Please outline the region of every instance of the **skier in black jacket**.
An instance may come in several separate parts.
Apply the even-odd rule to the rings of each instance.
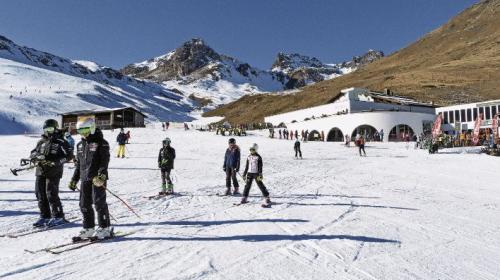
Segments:
[[[295,158],[298,158],[298,154],[302,160],[302,158],[301,145],[301,144],[298,138],[297,138],[294,144]]]
[[[176,156],[175,149],[170,146],[171,142],[170,138],[166,138],[166,139],[162,141],[163,147],[160,149],[158,157],[158,166],[161,170],[162,186],[162,190],[159,194],[161,195],[172,194],[174,193],[173,187],[174,187],[170,177],[170,173],[174,166],[174,160]],[[168,187],[167,185],[168,182]]]
[[[113,229],[110,225],[109,211],[106,201],[106,183],[108,179],[108,166],[110,158],[109,144],[103,137],[102,132],[96,128],[94,118],[85,118],[77,122],[77,131],[82,136],[82,140],[77,144],[76,166],[69,188],[74,191],[77,186],[77,182],[81,179],[80,194],[80,208],[83,215],[83,229],[76,238],[79,239],[86,239],[91,238],[104,239],[112,237],[113,233]],[[95,225],[94,210],[91,205],[94,204],[97,214],[98,226],[97,230],[94,230]]]
[[[271,203],[269,196],[269,192],[263,183],[263,164],[262,157],[257,153],[258,148],[258,144],[253,144],[250,148],[250,154],[247,159],[243,177],[246,183],[241,201],[242,204],[247,203],[247,201],[253,180],[255,180],[264,197],[263,207],[269,207]]]
[[[63,208],[59,196],[59,183],[63,173],[63,164],[72,158],[71,148],[68,143],[64,138],[62,133],[58,128],[58,122],[53,119],[47,119],[43,125],[44,132],[35,149],[31,151],[30,160],[37,165],[36,172],[36,177],[35,190],[41,217],[32,225],[36,227],[55,226],[67,222],[64,218]]]

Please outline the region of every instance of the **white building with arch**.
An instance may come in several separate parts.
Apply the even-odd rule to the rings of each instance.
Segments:
[[[436,117],[435,106],[430,103],[421,103],[409,98],[394,95],[389,91],[382,93],[360,88],[349,88],[341,91],[340,95],[329,104],[267,117],[265,119],[266,123],[270,123],[274,126],[284,126],[290,131],[309,131],[309,140],[317,140],[322,133],[325,141],[343,141],[346,135],[353,137],[357,134],[363,134],[369,139],[374,139],[376,134],[383,135],[383,141],[401,141],[404,135],[415,135],[430,129]]]

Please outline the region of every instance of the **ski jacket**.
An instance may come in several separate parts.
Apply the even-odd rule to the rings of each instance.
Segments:
[[[117,141],[119,145],[125,145],[128,137],[127,136],[125,133],[121,132],[120,132],[117,137],[116,139],[116,143]]]
[[[237,170],[235,171],[238,171],[240,167],[240,151],[239,147],[235,144],[234,148],[228,148],[225,153],[225,155],[223,167],[225,169],[232,168]]]
[[[247,173],[252,174],[257,174],[262,175],[263,163],[261,156],[257,153],[253,155],[252,154],[247,157],[245,168],[243,175],[244,177]]]
[[[76,182],[81,179],[83,182],[92,180],[96,175],[106,175],[108,178],[108,166],[110,158],[110,148],[108,142],[103,137],[103,135],[100,129],[96,129],[95,133],[88,136],[87,139],[83,138],[77,145],[76,165],[72,180]]]
[[[49,136],[43,135],[41,139],[38,142],[35,148],[31,152],[30,159],[44,158],[45,161],[52,162],[53,166],[43,165],[39,165],[36,169],[36,176],[56,177],[61,178],[63,174],[63,164],[67,161],[71,160],[72,156],[72,152],[70,147],[67,141],[63,137],[62,133],[58,129],[54,133]]]
[[[167,146],[160,149],[158,157],[158,166],[163,170],[169,170],[174,169],[174,160],[176,156],[175,149],[169,146]],[[166,164],[162,165],[160,163],[164,160],[168,160]]]

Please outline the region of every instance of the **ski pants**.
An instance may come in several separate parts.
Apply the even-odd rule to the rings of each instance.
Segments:
[[[163,186],[165,183],[172,184],[171,177],[170,178],[171,169],[161,169],[161,176]]]
[[[117,157],[124,157],[125,155],[125,145],[118,145],[118,148]]]
[[[237,172],[232,168],[227,168],[226,171],[226,185],[227,189],[230,189],[231,187],[231,181],[232,181],[234,188],[237,189],[239,188],[239,184],[236,176]]]
[[[40,218],[63,218],[64,215],[61,202],[59,196],[59,186],[60,178],[54,177],[36,176],[35,187],[35,191],[38,204],[40,211]]]
[[[98,227],[105,228],[110,226],[109,212],[107,203],[106,202],[106,186],[100,187],[93,186],[92,181],[85,181],[81,183],[80,196],[80,208],[83,215],[83,228],[95,228],[95,215],[94,210],[91,205],[94,204],[97,213]]]
[[[269,193],[262,181],[257,180],[258,174],[254,173],[248,173],[247,175],[245,188],[244,189],[243,195],[244,197],[248,197],[254,179],[256,181],[257,185],[262,193],[264,197],[269,197]]]
[[[295,156],[296,158],[299,154],[300,158],[302,158],[302,153],[300,148],[295,148]]]
[[[361,157],[362,153],[363,152],[366,157],[365,146],[364,144],[360,144],[359,147],[359,153]]]

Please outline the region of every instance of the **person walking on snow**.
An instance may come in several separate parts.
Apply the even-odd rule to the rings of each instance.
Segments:
[[[225,195],[231,195],[231,181],[232,181],[234,188],[233,194],[235,195],[239,194],[239,186],[236,175],[239,171],[240,165],[240,148],[236,145],[236,141],[234,138],[230,138],[228,142],[229,147],[226,149],[223,167],[224,172],[226,172],[226,190]]]
[[[245,169],[243,174],[243,178],[246,182],[244,190],[242,199],[241,200],[241,204],[247,203],[249,194],[253,181],[255,180],[264,198],[263,207],[269,207],[271,203],[268,191],[263,182],[263,164],[262,157],[258,153],[258,145],[254,143],[250,148],[250,154],[246,161]]]
[[[302,154],[300,145],[302,144],[300,143],[299,139],[296,139],[296,140],[294,144],[295,158],[298,158],[298,154],[302,160]]]
[[[31,152],[30,158],[37,166],[36,170],[35,191],[40,211],[40,218],[32,225],[35,227],[54,226],[62,224],[67,222],[64,217],[63,207],[59,197],[59,183],[63,173],[63,167],[64,163],[72,159],[71,149],[68,143],[63,137],[62,133],[58,128],[58,122],[52,118],[45,121],[43,128],[44,133],[34,149]]]
[[[163,147],[160,149],[158,157],[158,166],[161,170],[162,188],[161,192],[158,194],[162,195],[173,194],[174,192],[173,188],[174,186],[171,180],[170,175],[171,171],[174,167],[174,160],[176,156],[175,149],[170,146],[171,142],[170,138],[166,138],[166,139],[162,141]]]
[[[117,136],[116,141],[118,143],[118,147],[117,158],[125,158],[125,146],[127,142],[127,134],[125,134],[123,128],[121,128],[120,132]]]
[[[361,154],[362,151],[365,157],[366,156],[365,147],[365,139],[363,135],[359,135],[358,142],[359,151],[359,155],[362,156],[362,152]]]
[[[108,179],[108,166],[110,158],[110,148],[108,143],[103,137],[101,130],[96,128],[95,119],[90,117],[79,119],[77,125],[77,131],[82,137],[81,141],[77,144],[76,167],[72,178],[68,187],[74,192],[77,188],[77,184],[81,179],[80,190],[80,200],[79,204],[83,217],[83,227],[78,236],[74,237],[74,240],[79,240],[92,238],[99,239],[105,239],[113,237],[113,228],[110,224],[110,217],[108,207],[106,200],[106,187]],[[97,215],[98,227],[95,231],[95,214],[91,204],[94,204]]]
[[[75,142],[73,138],[72,137],[70,132],[65,132],[64,137],[65,139],[68,143],[70,148],[71,154],[73,154]]]

